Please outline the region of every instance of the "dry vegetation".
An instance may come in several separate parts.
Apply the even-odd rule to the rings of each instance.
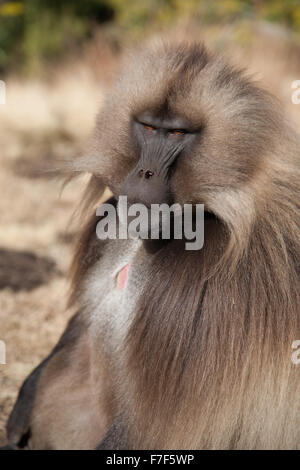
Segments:
[[[73,181],[59,197],[61,183],[42,171],[48,168],[54,157],[69,157],[79,152],[91,131],[95,114],[118,60],[105,45],[93,44],[79,61],[73,60],[54,70],[49,70],[49,78],[42,81],[23,81],[12,76],[7,82],[7,104],[0,106],[0,121],[1,159],[0,182],[1,191],[0,210],[0,337],[7,344],[7,365],[0,365],[0,444],[4,442],[5,436],[4,426],[7,417],[23,379],[48,352],[57,340],[70,314],[64,309],[67,284],[65,276],[70,258],[71,244],[74,229],[69,224],[73,208],[85,183],[81,180]],[[280,99],[300,130],[300,106],[291,104],[291,81],[300,79],[299,50],[289,43],[284,33],[260,27],[254,34],[238,36],[239,30],[224,29],[220,30],[209,29],[201,34],[213,47],[224,50],[237,62],[246,66]],[[199,33],[195,30],[192,36],[199,37]]]

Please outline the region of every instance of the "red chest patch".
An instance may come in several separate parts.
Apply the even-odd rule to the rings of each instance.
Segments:
[[[127,280],[128,273],[129,267],[131,265],[127,264],[118,272],[116,280],[117,288],[121,289],[121,290],[125,289]]]

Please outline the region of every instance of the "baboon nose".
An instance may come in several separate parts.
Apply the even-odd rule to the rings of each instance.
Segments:
[[[160,174],[158,169],[153,167],[155,166],[150,163],[142,167],[138,165],[127,177],[121,189],[121,195],[127,195],[129,203],[142,203],[148,207],[152,204],[170,203],[170,192],[167,178],[165,178],[164,174]]]
[[[146,179],[150,179],[154,174],[155,173],[151,170],[147,169],[148,170],[141,169],[139,172],[139,176],[142,178]]]

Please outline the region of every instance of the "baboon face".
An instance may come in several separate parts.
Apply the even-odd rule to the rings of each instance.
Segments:
[[[271,98],[245,78],[240,71],[228,66],[224,61],[208,53],[202,45],[185,46],[181,44],[147,49],[146,53],[140,52],[127,67],[98,117],[95,138],[94,173],[98,174],[117,196],[126,194],[131,202],[156,203],[205,203],[210,208],[211,194],[241,188],[263,164],[271,150],[277,130],[276,119]]]

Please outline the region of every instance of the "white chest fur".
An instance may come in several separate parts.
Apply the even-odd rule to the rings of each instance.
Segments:
[[[84,308],[88,313],[90,320],[90,333],[92,338],[99,341],[99,337],[105,339],[104,343],[110,349],[114,349],[122,344],[131,322],[133,311],[144,281],[142,276],[138,276],[134,268],[134,262],[137,254],[143,250],[141,241],[135,240],[112,240],[107,243],[103,255],[90,271],[85,281],[84,294],[82,298]],[[117,287],[117,276],[119,272],[126,264],[130,265],[125,288],[121,289]]]

